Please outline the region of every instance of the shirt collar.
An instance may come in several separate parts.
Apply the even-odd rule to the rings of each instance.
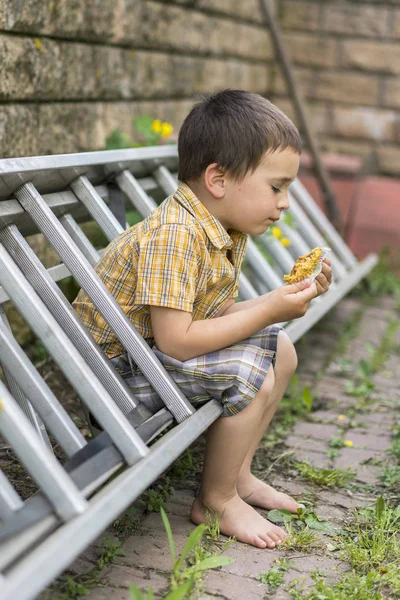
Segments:
[[[230,249],[233,245],[233,241],[231,237],[221,224],[206,208],[200,201],[188,185],[181,183],[173,195],[174,199],[180,203],[183,207],[199,221],[206,233],[212,244],[219,249]],[[247,237],[245,234],[232,230],[232,233]]]

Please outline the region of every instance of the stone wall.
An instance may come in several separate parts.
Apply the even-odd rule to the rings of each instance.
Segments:
[[[307,100],[323,150],[365,156],[375,149],[378,160],[378,171],[383,174],[400,175],[400,0],[281,0],[279,7],[281,24],[301,89]],[[272,100],[293,117],[293,110],[287,95],[284,82],[277,67],[270,82]]]
[[[270,67],[273,56],[269,35],[261,23],[257,0],[197,0],[195,9],[193,0],[178,0],[174,2],[145,0],[0,0],[0,152],[3,157],[103,149],[106,136],[116,127],[126,133],[131,134],[133,116],[146,113],[171,121],[177,128],[192,104],[194,94],[216,90],[226,87],[247,89],[268,95]]]
[[[267,95],[293,118],[294,114],[279,67],[275,62],[270,38],[260,19],[259,0],[59,0],[0,0],[0,153],[2,157],[81,151],[103,148],[106,136],[116,127],[132,135],[132,117],[145,113],[171,121],[177,128],[193,103],[194,94],[217,90],[224,87],[243,88]],[[308,104],[323,150],[366,156],[376,148],[380,174],[400,175],[400,0],[276,0],[277,10],[299,83]]]

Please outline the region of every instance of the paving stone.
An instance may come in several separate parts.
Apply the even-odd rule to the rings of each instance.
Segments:
[[[351,429],[346,432],[345,437],[348,440],[352,441],[355,446],[361,446],[366,448],[370,450],[376,450],[384,452],[388,449],[392,442],[392,438],[384,435],[375,435],[366,431],[365,433],[357,432]]]
[[[311,423],[303,421],[298,421],[291,433],[295,436],[305,436],[309,437],[328,441],[332,437],[338,434],[339,430],[337,426],[321,424]]]
[[[142,568],[153,568],[156,566],[157,570],[168,572],[171,568],[172,562],[166,533],[160,531],[152,535],[147,531],[141,531],[140,534],[136,534],[124,541],[121,548],[125,554],[117,557],[116,563],[120,565],[130,565]],[[173,529],[173,535],[177,553],[182,552],[188,537],[187,535],[178,535]],[[156,564],[154,558],[157,557]]]
[[[243,577],[251,577],[255,578],[258,574],[271,568],[274,564],[275,560],[286,556],[285,552],[278,549],[260,549],[246,544],[238,543],[233,543],[223,555],[234,558],[234,562],[223,567],[222,571],[235,575]]]
[[[316,555],[308,555],[310,556],[301,557],[292,561],[296,564],[285,574],[283,585],[285,586],[297,579],[306,587],[314,586],[314,582],[310,575],[312,573],[317,571],[323,575],[329,583],[333,583],[339,580],[344,570],[348,570],[348,567],[343,563],[336,559],[328,557]]]
[[[330,377],[326,376],[316,386],[314,390],[314,394],[320,399],[327,399],[336,400],[340,397],[347,396],[345,391],[347,380],[344,378],[340,379],[335,377]]]
[[[285,445],[295,450],[297,456],[297,451],[300,450],[315,452],[325,453],[327,448],[326,444],[319,440],[303,438],[304,437],[298,437],[294,435],[289,435],[285,441]]]
[[[380,458],[381,455],[372,450],[365,450],[354,448],[342,448],[340,450],[341,454],[334,459],[334,464],[335,468],[345,469],[349,467],[357,471],[363,466],[363,461],[375,458]],[[352,439],[349,434],[348,439]]]
[[[321,468],[325,468],[323,469],[329,468],[329,464],[330,462],[328,456],[321,453],[313,452],[308,450],[304,450],[298,449],[293,457],[296,461],[306,461],[315,466]]]
[[[82,555],[76,559],[68,569],[68,573],[72,573],[75,575],[81,575],[86,574],[93,570],[95,563],[87,559]]]
[[[305,482],[294,480],[285,480],[277,478],[272,481],[272,486],[280,491],[283,491],[295,497],[300,495],[306,491],[314,491],[312,484],[308,484]]]
[[[189,535],[192,530],[196,527],[189,519],[189,513],[188,516],[184,517],[177,515],[172,515],[168,516],[170,523],[173,535]],[[158,533],[161,531],[165,534],[165,530],[160,513],[152,512],[144,518],[141,523],[141,527],[143,530],[148,529]]]
[[[87,595],[85,595],[85,600],[133,600],[128,589],[110,587],[106,587],[96,587],[91,589]]]
[[[376,485],[379,481],[379,468],[373,466],[365,465],[367,466],[362,466],[357,470],[356,479],[361,482],[372,485]]]
[[[319,504],[316,509],[316,513],[321,520],[326,520],[334,524],[334,523],[341,524],[346,517],[347,511],[343,508],[342,508],[325,504]]]
[[[165,509],[168,514],[172,514],[188,518],[193,501],[195,497],[195,494],[189,490],[190,491],[184,491],[180,490],[175,492],[168,502],[165,503]]]
[[[206,592],[210,593],[215,592],[230,600],[242,600],[247,599],[255,600],[264,598],[268,587],[264,585],[252,578],[241,577],[227,573],[219,572],[213,570],[206,575],[203,585]]]
[[[340,506],[349,509],[360,507],[372,505],[371,499],[366,496],[349,495],[349,494],[337,492],[332,490],[323,490],[318,493],[319,499],[327,504],[325,505],[334,506]]]
[[[339,414],[337,411],[327,410],[318,410],[316,411],[311,413],[309,418],[316,422],[321,422],[334,423],[341,422],[338,419]]]
[[[115,564],[101,571],[101,577],[106,580],[108,584],[121,587],[128,587],[133,584],[134,584],[142,590],[146,590],[151,586],[154,592],[157,592],[168,589],[170,581],[169,576],[158,573],[156,571],[147,569],[139,569],[133,566],[128,566]],[[153,566],[158,566],[158,558],[154,554],[153,559]],[[109,597],[114,600],[113,596]]]

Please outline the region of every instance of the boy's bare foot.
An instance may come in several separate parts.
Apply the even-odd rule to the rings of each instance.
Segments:
[[[287,536],[284,530],[268,521],[247,504],[237,495],[226,501],[222,501],[205,499],[202,501],[198,496],[194,501],[192,506],[190,518],[196,524],[207,523],[207,513],[211,513],[209,509],[217,514],[221,533],[228,536],[233,536],[239,541],[250,544],[259,548],[273,548],[281,543]],[[212,512],[210,516],[212,520]]]
[[[285,509],[295,514],[301,505],[298,502],[288,495],[278,491],[260,480],[250,473],[246,478],[242,478],[238,481],[237,486],[239,496],[248,504],[270,510],[275,509]]]

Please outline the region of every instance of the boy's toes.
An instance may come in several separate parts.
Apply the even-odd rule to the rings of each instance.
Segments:
[[[274,545],[279,545],[282,541],[282,539],[276,534],[272,532],[268,532],[268,537],[276,544]]]
[[[268,536],[266,536],[267,543],[267,547],[270,548],[275,548],[277,544],[276,543],[269,534]]]
[[[264,549],[267,547],[267,541],[260,536],[257,536],[252,542],[256,547]]]

